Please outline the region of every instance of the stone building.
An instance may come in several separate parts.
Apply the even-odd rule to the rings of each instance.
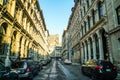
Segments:
[[[51,58],[57,59],[57,60],[61,59],[62,55],[61,50],[62,52],[62,48],[59,44],[59,46],[55,46],[53,51],[51,55]]]
[[[114,64],[116,64],[119,68],[120,70],[120,59],[119,61],[120,55],[120,0],[105,0],[107,1],[106,4],[107,8],[108,22],[108,29],[109,27],[108,31],[109,29],[108,35],[109,43],[108,48],[109,46],[109,52],[110,52],[112,56],[112,60]]]
[[[48,47],[45,45],[49,42],[47,42],[47,38],[49,34],[48,29],[47,31],[46,27],[42,11],[37,0],[0,0],[0,59],[7,64],[5,65],[8,66],[10,65],[10,59],[13,60],[17,60],[15,59],[30,57],[35,60],[37,60],[41,59],[43,55],[47,55],[49,52]]]
[[[119,43],[120,45],[120,34],[119,36],[120,30],[119,26],[120,18],[120,1],[118,0],[80,0],[74,0],[75,4],[73,8],[72,9],[72,13],[69,19],[68,25],[67,28],[68,34],[69,52],[73,51],[72,54],[71,56],[70,54],[70,58],[72,62],[78,62],[83,63],[91,59],[98,59],[109,60],[115,63],[119,63],[119,59],[118,58],[120,57],[119,52],[120,48]]]
[[[65,29],[62,35],[62,50],[61,55],[62,53],[62,59],[68,59],[69,57],[69,55],[68,52],[69,54],[68,49],[68,36],[67,38],[68,34],[66,29]]]
[[[66,40],[68,44],[68,48],[69,60],[70,60],[74,63],[77,63],[75,62],[79,63],[80,61],[80,46],[79,42],[80,38],[80,31],[79,26],[80,22],[79,17],[80,17],[79,12],[79,7],[78,3],[75,3],[74,7],[71,9],[72,13],[70,16],[67,29],[67,40]]]
[[[59,40],[59,35],[57,34],[52,34],[54,35],[49,35],[48,39],[49,47],[49,55],[52,57],[54,57],[54,51],[55,47],[60,45]]]

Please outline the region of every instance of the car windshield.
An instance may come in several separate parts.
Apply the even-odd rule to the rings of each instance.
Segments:
[[[111,62],[107,61],[101,61],[97,63],[99,64],[97,65],[100,65],[104,67],[104,68],[108,67],[112,67],[113,65]]]

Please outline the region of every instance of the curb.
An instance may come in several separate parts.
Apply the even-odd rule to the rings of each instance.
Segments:
[[[72,65],[81,65],[77,63],[76,63],[72,63]]]

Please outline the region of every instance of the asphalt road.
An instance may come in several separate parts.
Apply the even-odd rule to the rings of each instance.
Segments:
[[[78,65],[66,65],[62,64],[58,61],[52,61],[51,63],[46,66],[43,67],[43,68],[39,73],[34,79],[35,80],[90,80],[90,78],[87,78],[89,77],[83,75],[80,70],[80,66]]]

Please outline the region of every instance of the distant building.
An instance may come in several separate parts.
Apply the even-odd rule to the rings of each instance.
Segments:
[[[65,29],[62,36],[62,50],[61,55],[62,53],[62,59],[68,59],[69,57],[69,51],[68,48],[69,50],[68,46],[69,48],[68,43],[69,45],[68,40],[68,33],[66,29]]]
[[[55,35],[49,35],[48,40],[49,45],[50,55],[52,53],[56,45],[57,47],[59,44],[59,35],[57,34],[53,34]]]
[[[51,55],[52,58],[60,59],[62,56],[62,52],[61,54],[62,48],[61,46],[55,46],[53,51]]]

